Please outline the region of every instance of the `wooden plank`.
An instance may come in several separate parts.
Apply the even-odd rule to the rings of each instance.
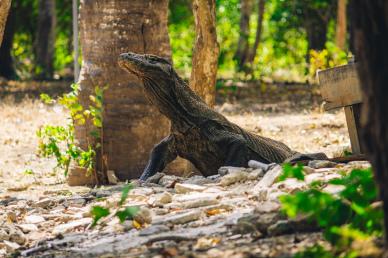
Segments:
[[[356,105],[344,107],[349,136],[350,137],[352,152],[354,154],[359,154],[363,153],[363,150],[362,145],[360,142],[360,134],[359,130],[360,126],[360,120],[361,104],[356,104]]]
[[[336,67],[325,70],[320,71],[317,73],[318,79],[320,85],[320,89],[323,100],[326,101],[325,110],[357,104],[362,102],[362,95],[360,87],[360,83],[357,72],[357,64],[353,63],[350,64]]]

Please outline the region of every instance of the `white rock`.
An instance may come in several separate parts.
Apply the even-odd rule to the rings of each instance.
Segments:
[[[186,202],[182,204],[182,207],[186,209],[193,208],[203,207],[206,206],[218,204],[219,202],[216,198],[212,197],[209,197],[205,198],[200,198],[196,200]]]
[[[337,195],[346,188],[344,187],[346,186],[340,185],[334,185],[330,184],[328,185],[322,189],[322,191],[330,194]]]
[[[258,192],[260,189],[267,188],[273,185],[273,184],[278,178],[281,175],[282,171],[282,167],[279,165],[277,165],[266,173],[259,183],[256,184],[253,190],[254,192]]]
[[[92,218],[81,218],[83,219],[73,221],[65,224],[61,224],[57,226],[53,229],[53,234],[60,234],[67,233],[78,227],[85,226],[91,223],[92,222]]]
[[[223,166],[218,169],[218,173],[222,176],[224,176],[231,173],[242,172],[246,172],[246,168],[242,167]]]
[[[220,183],[221,186],[228,186],[238,182],[242,182],[248,180],[249,174],[250,173],[242,171],[238,171],[236,172],[230,173],[222,177]]]
[[[3,243],[6,248],[8,252],[12,252],[20,248],[20,245],[17,243],[5,240],[4,239]]]
[[[189,211],[191,212],[187,212],[169,216],[163,220],[159,221],[158,225],[159,224],[165,223],[180,224],[184,224],[189,222],[194,221],[199,219],[202,213],[201,211]]]
[[[176,183],[175,186],[175,191],[182,194],[192,192],[201,192],[205,190],[206,188],[206,187],[193,184],[186,184]]]
[[[22,233],[27,233],[37,231],[38,229],[38,227],[34,224],[19,224],[18,227],[24,232]]]
[[[37,215],[28,215],[30,216],[26,216],[24,219],[27,225],[28,224],[37,224],[41,223],[45,221],[44,217]]]
[[[44,198],[44,199],[38,201],[33,204],[34,207],[38,207],[46,209],[47,208],[54,204],[54,201],[52,199],[48,198]]]
[[[286,180],[273,184],[272,187],[288,193],[294,193],[298,191],[301,191],[307,188],[307,184],[303,181],[298,180],[295,178],[287,178]]]
[[[327,160],[311,160],[313,161],[309,161],[308,166],[316,169],[323,168],[332,168],[336,166],[337,164],[337,163]]]

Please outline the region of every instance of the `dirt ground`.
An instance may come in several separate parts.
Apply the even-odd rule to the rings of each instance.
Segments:
[[[225,98],[219,100],[216,109],[225,115],[231,121],[255,133],[284,142],[293,149],[306,153],[319,152],[324,152],[329,156],[340,156],[344,149],[349,149],[350,143],[347,133],[344,111],[340,110],[333,112],[324,112],[319,101],[312,101],[310,97],[305,98],[305,92],[297,92],[291,96],[289,92],[284,98],[283,92],[276,92],[272,90],[269,97],[265,95],[252,96],[241,99]],[[53,172],[55,161],[41,158],[36,156],[38,141],[36,134],[37,129],[46,124],[58,125],[67,123],[67,112],[59,106],[48,106],[44,104],[36,97],[25,97],[16,99],[13,93],[2,99],[0,103],[0,117],[1,121],[0,134],[0,193],[4,193],[5,189],[12,186],[19,187],[27,186],[31,184],[38,185],[51,185],[65,181],[62,174]],[[24,172],[32,169],[33,175]],[[295,100],[296,95],[301,97]]]
[[[35,131],[45,124],[59,125],[67,123],[67,112],[59,106],[47,106],[35,97],[24,97],[15,99],[13,94],[1,98],[0,109],[1,126],[0,133],[0,191],[0,204],[6,206],[8,219],[12,205],[21,212],[13,224],[22,223],[27,217],[23,212],[27,209],[27,214],[43,216],[46,221],[36,222],[39,230],[33,232],[28,228],[22,249],[30,248],[48,238],[52,229],[66,222],[63,212],[70,214],[75,222],[90,223],[90,218],[82,218],[90,207],[84,203],[96,197],[78,197],[84,194],[90,194],[90,189],[86,187],[70,187],[65,184],[65,178],[61,172],[54,173],[55,161],[36,157],[38,142]],[[247,97],[242,95],[221,95],[215,108],[233,122],[255,133],[282,141],[294,149],[304,153],[324,152],[329,156],[339,156],[350,146],[343,110],[338,110],[330,113],[322,111],[322,104],[317,97],[311,96],[309,89],[291,94],[284,87],[278,91],[273,89],[265,94],[249,93]],[[226,224],[234,216],[241,216],[240,211],[246,209],[248,214],[257,208],[257,198],[250,195],[242,198],[241,193],[254,185],[254,180],[241,185],[237,184],[231,188],[221,188],[208,185],[204,186],[211,195],[218,191],[220,196],[209,201],[222,202],[222,196],[228,194],[233,197],[224,200],[227,205],[235,207],[235,211],[224,217]],[[221,257],[232,250],[238,250],[242,253],[257,249],[256,255],[266,253],[269,249],[258,248],[256,239],[252,234],[248,240],[240,235],[230,235],[226,229],[222,227],[221,238],[216,241],[211,237],[201,241],[212,239],[216,242],[222,241],[217,254],[211,255],[211,250],[204,257]],[[257,240],[268,247],[275,245],[281,252],[285,250],[281,243],[287,243],[294,252],[297,248],[294,243],[310,243],[312,239],[320,239],[319,235],[313,238],[309,235],[291,235]],[[97,232],[66,236],[66,241],[77,243],[81,240],[86,243],[80,249],[91,250],[90,245],[97,239],[89,240]],[[117,243],[127,244],[129,235],[118,235],[112,243],[108,235],[98,235],[102,246],[118,246]],[[170,192],[179,204],[181,196],[169,188],[159,187],[153,188],[155,196],[160,195],[159,191]],[[140,194],[132,194],[138,199],[140,195],[144,206],[149,202],[149,189],[139,188]],[[206,230],[197,223],[212,223],[217,220],[216,216],[204,222],[194,222],[191,239],[198,233],[195,228]],[[150,249],[132,249],[140,255],[149,252],[159,253],[158,244]],[[44,204],[46,199],[54,201],[55,205],[49,202],[48,206],[34,208],[33,202]],[[267,201],[261,207],[279,208],[277,204]],[[172,207],[163,219],[170,219],[176,208]],[[139,245],[145,241],[155,241],[145,238],[137,238]],[[71,254],[66,254],[60,251],[61,257],[76,257]],[[63,207],[63,202],[68,202],[70,206]],[[209,227],[208,231],[221,229]],[[189,244],[182,249],[192,249]],[[231,238],[230,246],[225,240]],[[79,226],[76,226],[74,232],[78,232]],[[110,228],[118,228],[112,223]],[[158,229],[160,225],[150,227]],[[276,257],[276,252],[269,256]],[[183,229],[178,227],[176,233]],[[178,246],[174,245],[175,250]]]

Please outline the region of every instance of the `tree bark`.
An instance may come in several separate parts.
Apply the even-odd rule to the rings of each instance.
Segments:
[[[3,77],[9,80],[14,79],[16,79],[16,73],[13,60],[12,53],[11,55],[12,50],[13,42],[15,31],[15,8],[11,8],[6,22],[3,39],[2,43],[0,47],[0,77]]]
[[[6,24],[6,22],[8,14],[11,4],[11,0],[1,0],[0,3],[0,46],[3,38],[3,35]]]
[[[387,100],[388,96],[388,48],[388,1],[384,0],[364,1],[366,0],[354,0],[351,2],[353,11],[352,18],[356,54],[356,58],[359,62],[358,70],[364,95],[364,101],[362,113],[362,138],[368,157],[372,164],[376,180],[380,190],[380,195],[383,202],[385,229],[385,242],[387,248],[388,239],[387,237],[388,227],[388,124],[387,113],[388,115],[388,104]]]
[[[265,0],[258,0],[258,17],[256,33],[255,40],[254,44],[250,52],[248,62],[250,65],[251,73],[254,60],[256,56],[260,41],[262,33],[263,21],[264,14],[265,8]]]
[[[36,79],[52,79],[54,70],[53,64],[54,58],[55,33],[56,17],[55,4],[55,0],[39,0],[38,7],[38,20],[36,38],[34,45],[36,64]]]
[[[336,35],[336,44],[340,49],[345,50],[346,42],[347,23],[347,19],[346,15],[347,11],[346,4],[347,6],[347,0],[338,0],[337,12],[337,16]]]
[[[305,27],[307,35],[308,45],[308,49],[311,50],[322,50],[325,48],[327,30],[328,25],[327,22],[324,22],[314,17],[313,17],[309,19],[306,19],[306,23]]]
[[[250,28],[250,17],[252,12],[253,2],[252,0],[240,0],[240,15],[241,13],[240,20],[240,31],[238,43],[236,52],[234,56],[234,58],[237,62],[239,71],[245,70],[244,69],[244,65],[245,67],[246,60],[249,54],[249,41],[248,43]]]
[[[191,88],[211,107],[215,105],[215,90],[219,50],[219,46],[217,42],[216,25],[216,21],[215,0],[194,0],[193,5],[193,9],[195,20],[196,37],[192,63],[192,71],[190,81]]]
[[[107,183],[105,171],[113,170],[120,180],[139,178],[148,160],[149,154],[153,146],[168,134],[169,128],[169,123],[148,101],[145,97],[142,88],[142,83],[134,76],[122,70],[117,64],[119,54],[130,51],[138,53],[147,53],[154,54],[171,59],[171,53],[167,26],[168,0],[80,0],[80,40],[82,49],[83,61],[78,82],[81,88],[80,95],[80,102],[85,106],[89,106],[89,96],[93,93],[96,86],[102,87],[109,86],[104,95],[104,105],[102,143],[102,149],[97,158],[97,170],[101,172],[98,179],[100,184]],[[88,144],[93,143],[94,139],[90,136],[91,126],[88,122],[85,126],[76,126],[76,137],[79,141],[81,147],[86,148]],[[79,174],[78,169],[73,169],[70,176]]]

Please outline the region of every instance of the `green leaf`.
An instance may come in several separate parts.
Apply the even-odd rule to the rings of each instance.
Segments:
[[[93,206],[91,210],[91,213],[93,217],[93,221],[92,226],[93,228],[101,218],[106,217],[110,214],[110,213],[109,209],[101,207],[102,206]]]
[[[127,219],[133,219],[133,218],[139,210],[139,208],[135,206],[131,207],[127,207],[124,209],[116,212],[116,214],[115,214],[119,219],[121,223],[125,221]]]
[[[127,198],[130,190],[133,189],[133,185],[129,183],[130,184],[128,184],[122,189],[122,193],[119,203],[120,206],[123,205],[123,204]]]
[[[299,164],[293,166],[288,163],[283,165],[283,172],[280,176],[279,179],[279,181],[283,181],[288,178],[295,178],[302,181],[304,180],[303,165]]]

